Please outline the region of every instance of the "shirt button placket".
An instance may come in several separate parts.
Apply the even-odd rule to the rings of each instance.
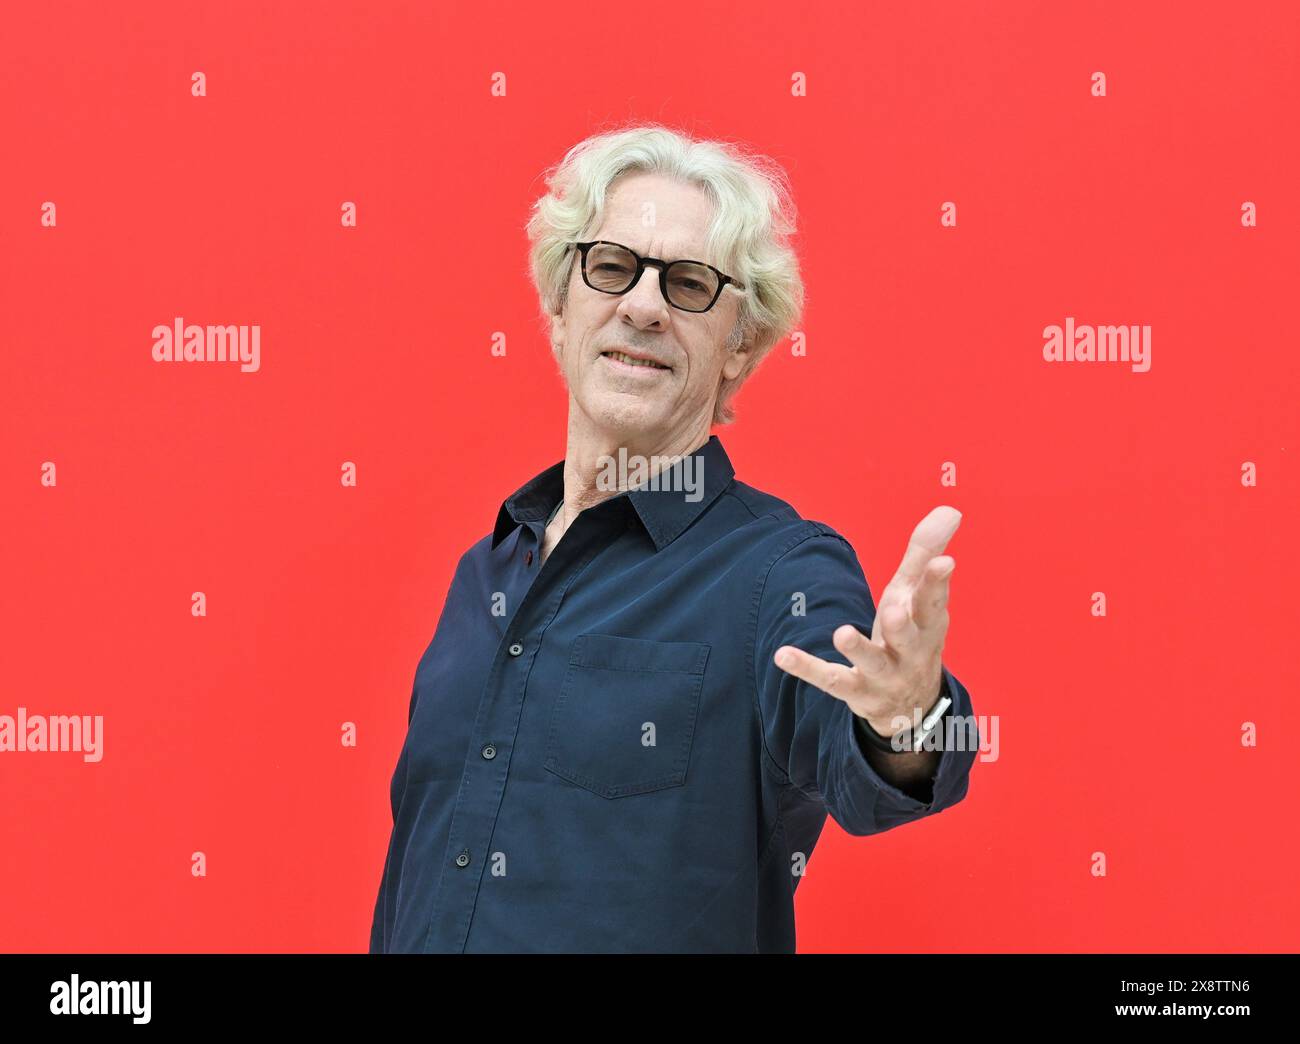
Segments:
[[[454,862],[458,868],[463,869],[471,863],[471,855],[469,849],[463,849],[455,858]],[[497,750],[494,744],[489,742],[482,747],[480,752],[483,759],[491,761],[496,758]],[[525,651],[522,642],[515,641],[508,648],[508,654],[513,658],[519,657]]]

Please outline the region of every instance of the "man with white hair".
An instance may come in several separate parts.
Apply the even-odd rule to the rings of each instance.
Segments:
[[[557,164],[528,224],[533,276],[569,400],[566,456],[504,499],[493,530],[461,556],[436,631],[416,670],[405,741],[391,783],[393,829],[374,912],[370,952],[794,952],[794,893],[828,814],[851,835],[869,835],[939,812],[964,798],[978,742],[969,694],[942,663],[952,558],[943,553],[961,515],[943,505],[920,521],[877,610],[852,546],[828,525],[804,519],[786,502],[738,481],[712,425],[733,420],[729,402],[766,353],[793,330],[803,304],[789,193],[779,167],[730,145],[693,140],[661,126],[642,126],[589,137]]]

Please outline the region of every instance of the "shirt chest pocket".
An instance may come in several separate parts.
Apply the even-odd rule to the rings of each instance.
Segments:
[[[583,634],[576,639],[551,714],[544,767],[553,774],[610,800],[682,785],[686,779],[705,669],[711,645],[692,642],[666,642],[599,634]]]

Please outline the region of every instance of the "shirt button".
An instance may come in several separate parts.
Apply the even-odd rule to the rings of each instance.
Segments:
[[[525,558],[526,564],[531,564],[533,559],[533,552],[531,549],[526,552]]]
[[[469,851],[465,850],[456,856],[455,862],[458,867],[464,867],[468,865],[470,861]]]
[[[489,743],[482,748],[482,756],[484,759],[491,760],[496,756],[496,750],[495,746]]]
[[[518,656],[523,652],[523,647],[521,643],[516,642],[511,645],[508,651],[511,656]]]

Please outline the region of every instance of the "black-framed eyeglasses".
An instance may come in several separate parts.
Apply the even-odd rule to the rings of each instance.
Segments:
[[[642,257],[624,245],[604,240],[586,242],[570,241],[568,245],[578,247],[581,252],[583,281],[591,288],[604,293],[618,295],[626,292],[638,283],[646,265],[658,266],[661,294],[671,306],[690,312],[707,312],[716,302],[727,284],[744,291],[744,285],[705,262],[681,259],[670,262],[655,258]]]

